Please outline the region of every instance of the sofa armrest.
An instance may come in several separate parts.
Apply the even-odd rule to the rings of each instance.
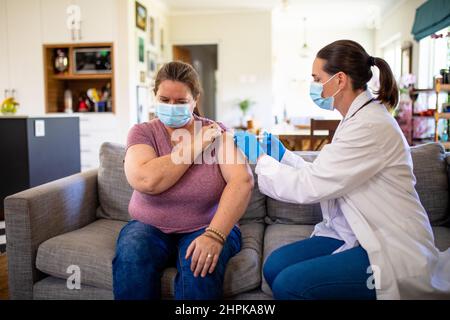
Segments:
[[[35,264],[38,247],[43,242],[58,235],[78,229],[96,220],[96,210],[98,206],[97,185],[97,169],[81,173],[77,174],[42,185],[7,197],[4,201],[7,245],[9,284],[9,295],[11,299],[33,299],[33,284],[45,276],[35,268]]]

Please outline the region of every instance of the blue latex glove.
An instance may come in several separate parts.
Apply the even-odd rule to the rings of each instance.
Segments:
[[[279,139],[275,136],[274,136],[270,133],[264,132],[263,136],[263,140],[261,144],[262,147],[265,153],[270,156],[276,160],[280,162],[284,155],[286,151],[286,149]]]
[[[255,164],[257,161],[258,157],[264,153],[259,143],[256,135],[251,133],[245,132],[237,132],[234,136],[234,141],[236,145],[245,155],[248,159],[250,163]]]

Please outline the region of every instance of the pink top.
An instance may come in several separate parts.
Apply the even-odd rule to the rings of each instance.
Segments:
[[[218,164],[193,164],[178,181],[175,185],[158,195],[150,195],[134,190],[129,206],[129,212],[132,218],[146,224],[152,225],[165,233],[187,233],[196,231],[209,225],[217,209],[221,195],[226,185]],[[128,135],[127,147],[138,144],[147,144],[154,149],[158,157],[166,155],[172,152],[172,146],[169,134],[159,119],[154,119],[149,122],[138,124],[132,127]],[[213,123],[211,120],[195,116],[196,120],[202,120],[203,126]],[[223,130],[227,129],[219,123]]]

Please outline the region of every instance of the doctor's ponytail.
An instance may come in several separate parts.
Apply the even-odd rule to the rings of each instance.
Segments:
[[[381,101],[384,104],[391,108],[395,108],[398,102],[399,98],[398,87],[391,69],[388,63],[384,59],[376,57],[371,57],[374,66],[378,67],[380,74],[380,86],[379,90],[374,93],[378,95],[377,100]]]
[[[380,87],[378,91],[374,92],[378,100],[389,108],[393,108],[397,105],[399,98],[398,88],[391,69],[385,60],[377,57],[370,56],[361,45],[354,41],[348,40],[338,40],[322,48],[317,54],[317,58],[325,60],[324,70],[331,75],[335,74],[339,72],[343,72],[351,78],[353,91],[359,89],[366,90],[367,84],[371,79],[373,75],[371,67],[376,65],[380,72]]]

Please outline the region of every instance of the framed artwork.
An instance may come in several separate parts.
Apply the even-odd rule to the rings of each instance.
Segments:
[[[145,43],[143,38],[141,37],[139,37],[138,40],[138,48],[139,58],[139,62],[144,63],[145,59]]]
[[[401,54],[401,75],[404,75],[411,74],[412,70],[412,44],[408,43],[403,46],[402,45]]]
[[[140,71],[139,73],[140,83],[145,84],[146,82],[146,72],[144,71]]]
[[[161,53],[163,53],[165,48],[164,47],[164,29],[161,28],[160,33],[160,47]]]
[[[150,51],[147,51],[147,67],[148,77],[151,78],[152,78],[153,74],[157,71],[157,58],[156,54]]]
[[[149,41],[152,46],[155,46],[155,18],[151,16],[149,18]]]
[[[147,10],[145,6],[136,1],[136,13],[135,11],[136,19],[136,27],[144,31],[146,31],[147,23]]]
[[[137,104],[136,108],[137,123],[142,123],[146,121],[148,121],[148,111],[149,109],[148,102],[149,104],[148,95],[149,88],[145,86],[137,86],[137,101],[136,99]]]

